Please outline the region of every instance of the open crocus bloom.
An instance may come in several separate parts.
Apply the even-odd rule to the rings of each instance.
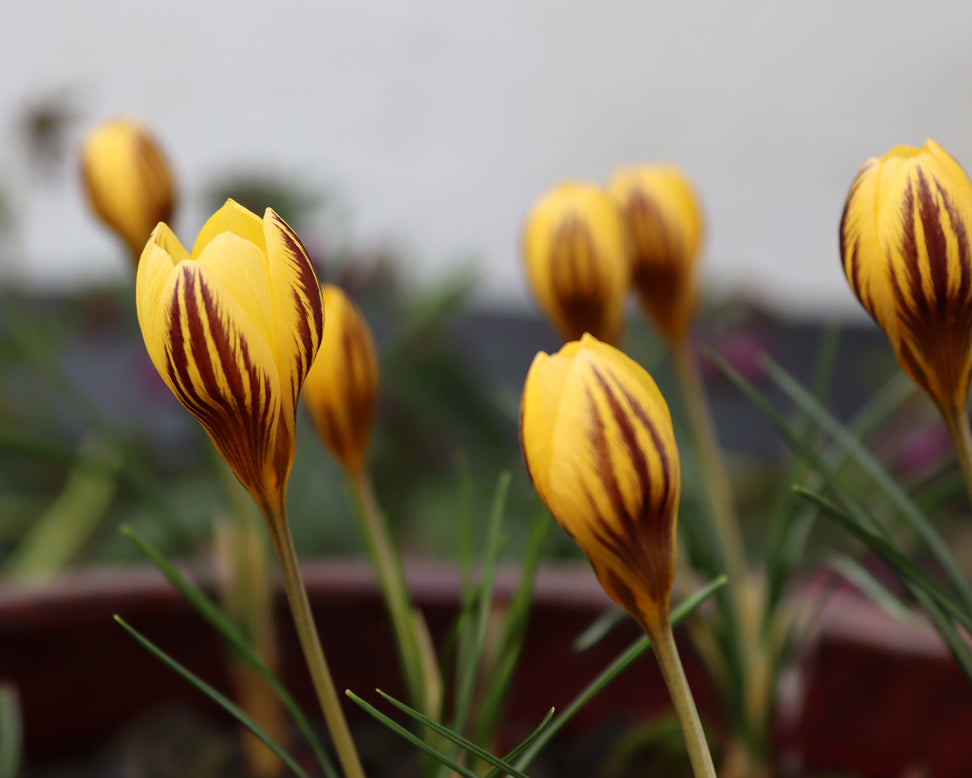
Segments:
[[[137,313],[147,351],[166,384],[189,411],[201,422],[213,443],[265,513],[281,506],[295,450],[295,408],[301,385],[315,357],[322,338],[324,313],[319,284],[304,247],[292,229],[269,208],[262,219],[230,199],[203,227],[190,255],[165,224],[158,224],[140,258],[136,286]]]

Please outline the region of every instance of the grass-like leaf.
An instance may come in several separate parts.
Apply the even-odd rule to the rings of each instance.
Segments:
[[[23,738],[22,722],[18,697],[16,690],[11,684],[0,684],[0,778],[16,778],[21,757]]]
[[[570,720],[578,712],[609,683],[613,680],[636,660],[647,652],[650,646],[648,638],[643,636],[634,642],[625,650],[586,687],[571,702],[517,759],[514,765],[519,769],[525,769],[533,759]],[[671,619],[673,628],[677,626],[714,593],[726,584],[727,579],[724,575],[711,581],[701,589],[685,599],[671,612]]]
[[[307,774],[279,744],[243,711],[230,700],[168,655],[147,638],[116,615],[114,620],[144,648],[156,658],[220,706],[242,726],[252,733],[271,750],[292,773],[300,778],[308,778]]]
[[[952,597],[882,536],[870,531],[837,505],[822,495],[802,487],[794,487],[796,493],[810,501],[827,514],[839,522],[860,540],[883,557],[903,582],[909,585],[914,594],[917,589],[933,601],[966,629],[972,632],[972,615],[964,611],[961,605],[955,602]]]
[[[515,760],[537,741],[542,734],[549,725],[553,718],[555,712],[555,708],[550,708],[547,713],[532,733],[513,749],[503,757],[503,761],[508,764],[512,764]],[[484,778],[498,778],[503,774],[498,768],[493,768]]]
[[[397,700],[378,688],[377,693],[385,700],[410,717],[472,755],[492,765],[501,771],[515,778],[528,778],[526,775],[502,759],[491,754],[485,749],[473,742],[433,720],[411,707]]]
[[[457,655],[457,679],[454,716],[451,728],[458,733],[464,730],[470,714],[474,695],[475,685],[486,636],[492,601],[494,576],[503,545],[502,519],[511,476],[506,471],[498,479],[487,524],[486,550],[481,577],[474,606],[470,608],[464,603],[463,611],[460,615],[459,648]]]
[[[460,764],[451,757],[438,751],[413,733],[349,690],[346,690],[346,695],[368,713],[392,731],[398,734],[417,748],[424,754],[440,763],[445,767],[466,778],[480,778],[473,771]]]
[[[160,552],[128,526],[122,526],[121,533],[132,542],[141,553],[155,565],[185,599],[250,666],[254,668],[269,685],[294,720],[295,724],[308,743],[327,778],[338,778],[339,774],[324,750],[315,732],[298,704],[276,676],[262,661],[249,642],[225,614],[195,586],[178,571]]]
[[[915,625],[916,621],[914,613],[891,591],[856,560],[845,554],[834,554],[827,561],[827,565],[839,575],[861,591],[883,611],[898,622],[911,626]]]
[[[627,619],[628,615],[622,608],[615,607],[607,610],[590,623],[574,640],[572,644],[574,651],[581,652],[588,650],[602,640],[613,628]]]
[[[538,511],[532,524],[521,570],[520,582],[506,612],[500,634],[496,659],[488,671],[482,698],[479,704],[476,737],[479,742],[488,742],[495,730],[516,671],[527,629],[533,600],[533,588],[544,544],[552,524],[552,516],[545,508]]]
[[[895,480],[858,440],[852,435],[781,367],[771,359],[766,358],[764,366],[768,376],[794,403],[842,446],[882,490],[927,546],[948,577],[968,612],[972,614],[972,588],[944,540]]]

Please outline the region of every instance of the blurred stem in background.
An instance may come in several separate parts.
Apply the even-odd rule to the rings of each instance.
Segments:
[[[771,669],[765,666],[770,658],[761,627],[764,621],[765,600],[749,568],[733,492],[718,441],[694,352],[689,339],[685,338],[673,346],[672,359],[689,423],[690,431],[698,456],[719,562],[728,578],[724,596],[716,596],[716,602],[722,604],[721,627],[732,644],[730,651],[718,660],[711,650],[703,653],[711,661],[731,665],[717,677],[730,679],[731,688],[723,689],[724,701],[736,708],[742,743],[731,744],[729,751],[734,766],[732,775],[744,776],[758,775],[763,761],[770,759],[773,685]],[[695,634],[706,628],[696,625]]]
[[[246,492],[226,465],[221,463],[225,491],[229,497],[231,517],[217,520],[215,527],[215,553],[224,610],[266,668],[273,673],[279,673],[279,650],[274,615],[274,588],[265,532]],[[285,750],[288,745],[289,733],[282,703],[269,684],[253,666],[235,651],[227,651],[229,673],[239,707]],[[251,732],[241,729],[242,749],[249,773],[256,778],[273,778],[282,772],[284,765],[272,751]]]
[[[442,703],[442,678],[435,652],[423,615],[413,604],[406,583],[403,566],[395,548],[384,516],[377,502],[370,477],[363,471],[356,475],[348,474],[348,480],[355,502],[357,513],[372,564],[390,617],[404,677],[410,698],[419,711],[436,720],[440,716]]]

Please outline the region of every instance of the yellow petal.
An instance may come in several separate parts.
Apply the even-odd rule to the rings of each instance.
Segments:
[[[136,306],[138,320],[150,358],[157,367],[164,363],[164,325],[160,322],[165,300],[164,294],[176,265],[189,256],[166,224],[159,224],[153,232],[138,262],[136,280]]]
[[[253,326],[233,293],[228,292],[205,263],[189,261],[177,265],[163,294],[164,306],[162,317],[165,335],[165,363],[156,367],[177,397],[202,423],[212,441],[243,484],[263,506],[270,494],[283,487],[272,465],[280,407],[280,388],[271,350],[258,328]]]
[[[302,383],[314,361],[322,339],[324,327],[324,310],[320,286],[305,248],[293,230],[269,207],[264,216],[263,225],[268,258],[270,289],[274,302],[275,342],[276,358],[282,386],[288,395],[282,399],[291,412],[295,407]]]
[[[221,291],[221,295],[231,296],[241,308],[240,321],[245,321],[247,326],[254,326],[259,332],[251,337],[259,337],[274,352],[276,337],[274,302],[271,292],[270,274],[266,255],[259,247],[247,239],[231,232],[222,232],[209,241],[195,261],[206,268],[207,275]],[[275,356],[268,367],[275,367],[276,361]]]
[[[192,253],[194,257],[199,257],[206,247],[217,235],[228,232],[236,235],[249,241],[255,245],[265,254],[266,248],[263,225],[261,219],[250,211],[229,198],[224,205],[209,218],[201,230],[195,243]]]

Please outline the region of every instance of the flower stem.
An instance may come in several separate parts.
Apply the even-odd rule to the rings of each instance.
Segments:
[[[760,683],[760,677],[769,670],[764,665],[768,655],[760,626],[765,618],[765,602],[752,591],[753,580],[748,567],[744,544],[729,478],[721,455],[713,421],[705,395],[701,377],[690,342],[687,338],[673,345],[672,354],[675,371],[683,394],[691,434],[699,457],[702,476],[713,522],[716,541],[728,578],[725,616],[733,641],[738,673],[738,688],[723,690],[725,697],[738,707],[739,718],[743,731],[739,733],[748,745],[754,756],[758,757],[768,739],[768,717],[773,691],[773,686]]]
[[[346,778],[364,778],[364,773],[328,667],[313,618],[302,578],[288,523],[285,505],[282,500],[278,508],[265,508],[264,513],[280,569],[285,590],[300,643],[323,714]]]
[[[959,407],[952,411],[943,414],[953,443],[959,466],[969,498],[972,500],[972,432],[970,432],[969,418],[964,407]]]
[[[695,778],[716,778],[716,773],[694,701],[682,666],[669,622],[667,618],[660,624],[644,623],[643,628],[652,642],[653,649],[671,698],[684,738]]]
[[[747,567],[744,546],[729,479],[720,453],[714,426],[705,396],[700,374],[688,338],[675,345],[672,353],[675,370],[683,395],[691,432],[698,454],[720,549],[729,579],[727,588],[733,593],[732,599],[739,611],[742,590],[747,578]]]
[[[349,482],[358,507],[358,512],[373,568],[377,576],[393,628],[400,659],[412,702],[419,710],[432,718],[438,718],[441,699],[441,686],[437,663],[421,613],[415,610],[409,595],[400,558],[392,544],[386,521],[377,502],[371,481],[366,472],[349,476]]]

